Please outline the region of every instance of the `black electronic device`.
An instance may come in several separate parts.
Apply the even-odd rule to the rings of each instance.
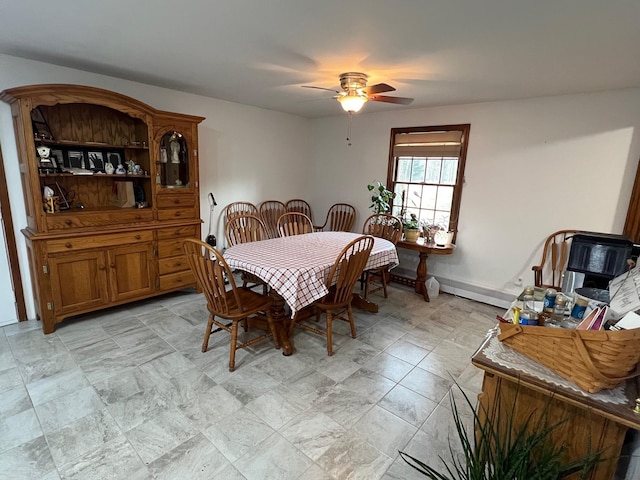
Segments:
[[[568,262],[567,270],[583,274],[582,285],[575,285],[575,287],[590,287],[606,289],[612,279],[624,273],[629,267],[627,260],[632,259],[633,243],[629,238],[622,235],[587,232],[583,232],[573,236]]]

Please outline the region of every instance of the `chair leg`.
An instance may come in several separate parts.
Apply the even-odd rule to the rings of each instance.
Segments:
[[[235,356],[236,352],[237,340],[238,320],[233,320],[231,331],[230,349],[229,372],[233,372],[235,368]]]
[[[328,356],[333,356],[332,343],[332,324],[333,318],[331,310],[326,310],[326,323],[327,345],[327,350]]]
[[[281,348],[280,342],[277,333],[275,326],[272,319],[271,313],[268,309],[265,313],[266,313],[267,320],[269,328],[273,338],[275,348],[277,349]]]
[[[385,270],[381,271],[381,280],[383,288],[384,298],[387,298],[387,271],[383,271]]]
[[[214,315],[210,314],[202,346],[202,349],[201,349],[203,353],[207,351],[208,347],[209,340],[211,333],[213,325]]]
[[[365,272],[364,275],[365,275],[364,292],[364,298],[367,299],[368,299],[369,290],[369,286],[370,278],[371,277],[370,272]]]
[[[249,327],[248,324],[248,320],[246,317],[242,319],[242,325],[245,332],[247,332]]]
[[[347,311],[348,315],[352,338],[356,339],[356,329],[352,311],[351,303],[347,307]]]

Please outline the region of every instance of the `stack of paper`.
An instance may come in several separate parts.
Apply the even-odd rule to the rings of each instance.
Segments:
[[[612,280],[609,286],[610,301],[611,317],[617,320],[629,312],[634,312],[640,309],[640,268],[637,266]]]
[[[628,312],[623,318],[618,321],[615,325],[611,326],[611,330],[627,330],[636,328],[640,328],[640,315],[634,312]]]

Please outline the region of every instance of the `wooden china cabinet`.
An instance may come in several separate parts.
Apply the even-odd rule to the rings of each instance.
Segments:
[[[27,215],[27,226],[22,231],[26,239],[37,314],[45,333],[53,332],[56,324],[68,317],[197,285],[181,252],[184,238],[200,238],[197,125],[205,118],[161,111],[121,94],[87,86],[51,84],[20,87],[2,91],[0,98],[11,105],[17,142],[21,178]],[[44,145],[50,148],[49,158],[39,155],[37,148]],[[109,163],[115,171],[110,173]]]

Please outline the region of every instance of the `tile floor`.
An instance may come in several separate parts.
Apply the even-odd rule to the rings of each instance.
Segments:
[[[470,364],[470,357],[502,309],[443,294],[428,304],[408,289],[393,285],[388,300],[379,297],[380,311],[377,315],[356,310],[357,339],[350,339],[347,323],[335,322],[334,357],[327,357],[323,338],[298,329],[293,337],[297,353],[285,358],[266,341],[238,352],[235,373],[228,372],[228,334],[213,334],[208,353],[200,351],[207,315],[204,296],[188,291],[91,314],[59,324],[54,334],[44,336],[39,323],[32,321],[0,328],[0,479],[232,479],[423,479],[399,458],[398,449],[434,463],[438,454],[446,453],[451,423],[449,395],[455,380],[473,400],[481,385],[482,373]]]

